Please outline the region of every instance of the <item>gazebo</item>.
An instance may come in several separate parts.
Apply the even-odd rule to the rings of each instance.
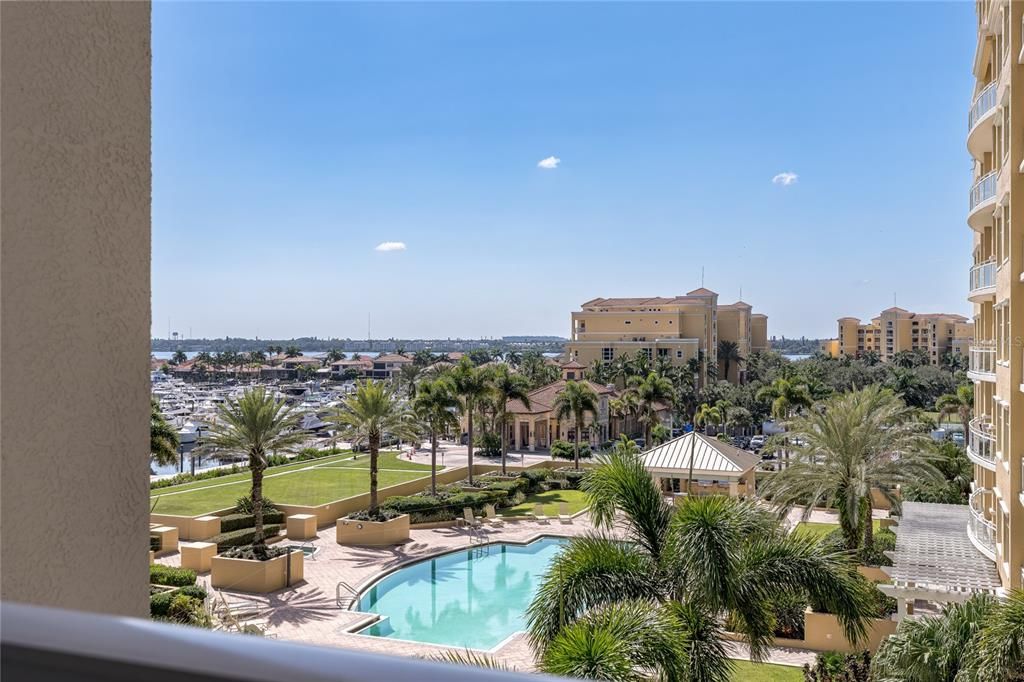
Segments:
[[[752,495],[755,491],[755,469],[761,458],[754,454],[694,431],[683,435],[657,446],[642,454],[644,466],[656,480],[666,494],[686,493],[687,481],[691,480],[690,493],[696,495],[727,494],[731,496]]]

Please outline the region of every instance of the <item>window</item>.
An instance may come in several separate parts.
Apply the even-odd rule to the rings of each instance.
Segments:
[[[668,355],[669,349],[665,348],[661,348],[657,349],[657,356],[660,357],[667,357]]]
[[[681,350],[677,350],[676,353],[676,358],[681,359],[683,356],[683,351]]]
[[[602,360],[606,362],[613,360],[614,354],[614,349],[610,347],[603,347],[602,350]]]

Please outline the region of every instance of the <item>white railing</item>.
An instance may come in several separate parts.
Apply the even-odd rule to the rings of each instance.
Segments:
[[[969,111],[969,121],[968,130],[973,129],[977,122],[996,105],[997,85],[998,81],[993,81],[981,91],[975,99]]]
[[[989,469],[994,469],[995,463],[995,437],[993,433],[991,421],[986,417],[980,417],[971,421],[969,425],[969,436],[967,454],[972,461]]]
[[[972,344],[969,349],[969,363],[968,372],[975,374],[995,375],[995,347],[994,342],[977,342],[976,344]]]
[[[979,290],[994,287],[996,282],[996,264],[994,260],[982,262],[971,267],[969,275],[969,287],[972,294]]]
[[[987,497],[992,492],[987,489],[976,489],[969,498],[969,507],[968,536],[977,549],[991,559],[995,561],[995,543],[996,531],[994,523],[985,518],[983,506]]]
[[[992,171],[981,177],[972,187],[970,191],[970,210],[972,210],[982,203],[995,197],[997,181],[998,171]]]

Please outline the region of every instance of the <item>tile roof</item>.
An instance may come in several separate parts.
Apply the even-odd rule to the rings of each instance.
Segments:
[[[567,380],[560,380],[531,391],[528,395],[530,402],[530,408],[526,408],[520,400],[512,400],[508,402],[507,407],[508,412],[516,414],[539,414],[552,411],[556,398],[564,390]],[[614,389],[584,379],[582,383],[586,384],[600,396],[615,393]]]

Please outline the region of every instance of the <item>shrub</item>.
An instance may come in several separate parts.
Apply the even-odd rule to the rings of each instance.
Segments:
[[[873,533],[873,546],[869,548],[859,548],[856,555],[857,561],[861,564],[869,566],[892,566],[892,560],[883,553],[887,551],[895,550],[896,536],[892,530],[886,528]],[[825,537],[825,541],[831,544],[837,549],[845,549],[845,539],[840,529],[832,531]]]
[[[545,468],[526,470],[520,473],[520,477],[528,481],[528,486],[525,492],[531,494],[538,492],[542,492],[546,490],[544,483],[550,475],[550,471]]]
[[[217,544],[219,552],[228,548],[251,544],[255,536],[255,528],[243,528],[227,532],[222,532],[206,541]],[[278,524],[269,524],[264,526],[264,531],[265,537],[269,538],[275,535],[280,531],[282,526]]]
[[[265,554],[261,557],[257,557],[255,553],[252,545],[242,545],[240,546],[232,547],[223,552],[221,555],[227,558],[235,558],[253,560],[267,560],[287,554],[290,550],[284,547],[266,547]]]
[[[803,664],[803,675],[805,682],[867,682],[870,678],[871,655],[866,651],[855,654],[843,654],[839,652],[831,651],[818,653],[813,667],[809,664]]]
[[[197,600],[201,602],[207,598],[207,592],[203,588],[197,585],[189,585],[176,590],[171,590],[161,591],[151,595],[150,600],[150,615],[156,617],[163,617],[167,615],[173,601],[177,596],[182,595]]]
[[[437,496],[426,494],[390,497],[381,504],[380,510],[391,518],[404,514],[410,514],[410,523],[427,523],[451,520],[462,516],[464,507],[471,507],[475,513],[481,513],[485,504],[492,504],[499,507],[509,506],[510,495],[503,482],[501,487],[474,492],[464,492],[456,486],[439,490]],[[347,518],[362,520],[379,520],[369,519],[366,510],[349,514]]]
[[[195,572],[189,569],[178,568],[159,564],[150,564],[150,583],[152,584],[179,587],[190,585],[194,585],[196,581],[196,576]]]
[[[480,454],[484,456],[491,457],[500,456],[501,452],[501,443],[500,436],[496,433],[486,432],[479,435],[475,438],[474,447],[479,449]]]
[[[368,510],[362,510],[350,513],[345,517],[352,520],[382,522],[396,518],[402,514],[394,510],[379,506],[377,512],[372,516]]]
[[[491,491],[504,490],[510,497],[517,492],[526,493],[529,489],[530,483],[527,479],[518,477],[510,480],[501,480],[486,484],[486,490]]]
[[[242,514],[253,514],[253,502],[250,496],[246,495],[237,499],[234,512]],[[268,511],[279,511],[274,502],[269,498],[263,496],[262,503],[265,516]]]
[[[558,459],[575,460],[575,444],[563,440],[559,440],[552,443],[550,451],[552,459]],[[579,457],[582,459],[590,458],[592,454],[589,444],[581,442],[580,446]]]
[[[252,528],[254,524],[254,516],[250,513],[234,513],[221,517],[221,532],[224,533],[245,528]],[[285,517],[285,513],[277,510],[270,511],[264,510],[263,517],[264,524],[280,524],[284,523]]]
[[[172,599],[167,611],[167,619],[176,623],[202,627],[210,627],[212,623],[209,614],[205,611],[202,601],[184,594],[177,594]]]
[[[578,489],[581,481],[586,474],[584,470],[566,469],[562,469],[553,473],[553,480],[560,480],[562,489]]]

